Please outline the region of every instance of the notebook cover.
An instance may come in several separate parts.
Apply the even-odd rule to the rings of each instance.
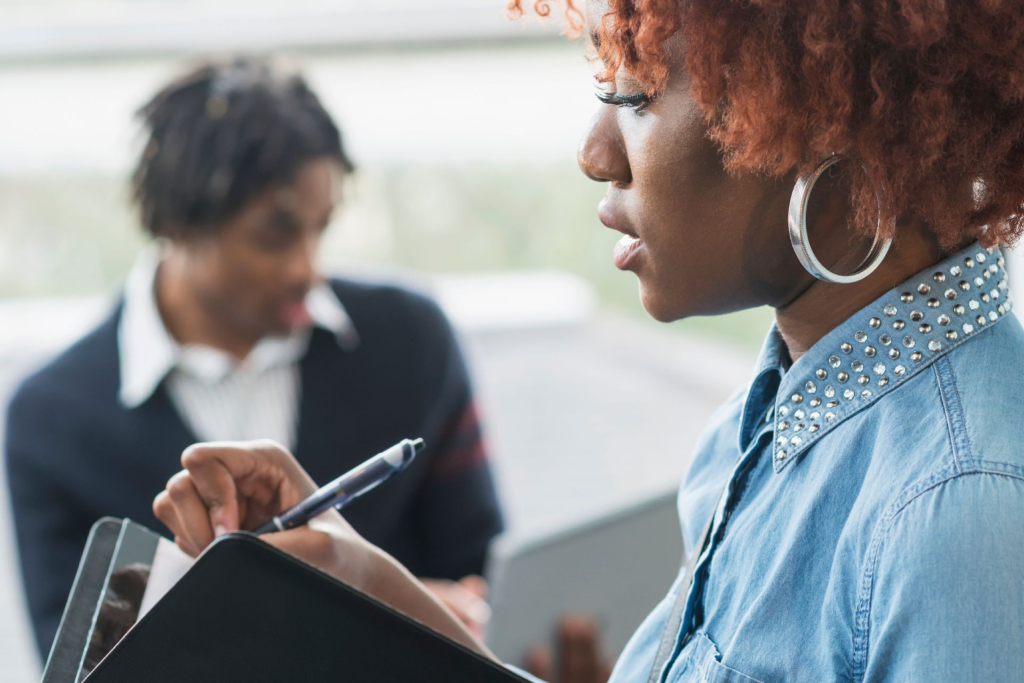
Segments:
[[[229,534],[217,540],[164,598],[140,620],[89,676],[86,683],[197,683],[321,681],[336,682],[443,681],[449,683],[524,683],[524,679],[328,575],[247,534]]]

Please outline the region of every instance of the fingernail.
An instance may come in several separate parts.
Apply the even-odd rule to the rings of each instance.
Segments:
[[[215,538],[218,538],[228,533],[227,529],[223,524],[218,524],[214,526]]]

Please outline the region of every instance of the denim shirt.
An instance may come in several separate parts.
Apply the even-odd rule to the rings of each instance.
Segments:
[[[691,553],[708,519],[715,515],[709,542],[696,567],[675,649],[660,675],[661,682],[748,683],[776,681],[926,681],[930,683],[1024,681],[1024,330],[1010,311],[1012,303],[1001,253],[972,246],[896,287],[825,336],[792,365],[777,329],[769,331],[752,383],[718,410],[706,428],[678,500],[685,545]],[[618,660],[610,683],[646,683],[670,612],[680,589],[679,580],[637,631]]]

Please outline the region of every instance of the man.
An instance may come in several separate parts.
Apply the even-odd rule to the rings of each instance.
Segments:
[[[338,200],[339,180],[353,169],[335,124],[300,77],[281,75],[257,60],[202,65],[157,94],[140,112],[150,136],[132,180],[143,225],[156,240],[130,273],[121,302],[108,319],[22,385],[9,405],[6,456],[23,575],[40,653],[49,651],[90,525],[103,515],[127,517],[162,530],[151,510],[152,497],[180,467],[181,452],[195,441],[271,438],[290,448],[314,478],[324,483],[403,438],[424,437],[428,447],[404,474],[345,510],[355,528],[423,576],[454,580],[481,572],[489,540],[501,529],[501,520],[465,367],[448,322],[432,301],[396,286],[320,278],[315,265],[320,240]],[[460,592],[449,603],[459,608]]]

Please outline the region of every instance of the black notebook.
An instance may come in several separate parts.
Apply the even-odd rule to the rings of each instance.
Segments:
[[[523,683],[524,679],[328,575],[247,534],[229,534],[217,540],[159,602],[137,622],[86,678],[87,683],[148,683],[373,682],[426,682]]]

